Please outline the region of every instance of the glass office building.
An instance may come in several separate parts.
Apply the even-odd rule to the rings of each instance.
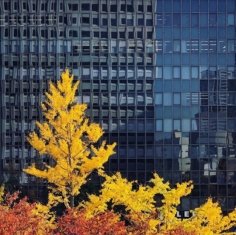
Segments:
[[[49,80],[57,80],[64,68],[68,67],[77,79],[82,78],[77,100],[88,104],[88,114],[92,120],[101,124],[105,131],[104,137],[109,143],[117,142],[116,153],[105,166],[108,172],[121,171],[123,176],[131,180],[137,179],[144,184],[150,179],[154,170],[172,184],[192,179],[195,185],[191,196],[184,198],[179,210],[187,211],[201,204],[210,196],[218,199],[224,211],[230,210],[235,206],[236,160],[235,155],[236,145],[236,90],[235,67],[235,0],[1,0],[0,5],[0,109],[0,136],[1,179],[6,180],[10,167],[16,169],[20,183],[28,185],[40,197],[40,183],[35,178],[24,175],[21,170],[36,159],[37,163],[48,161],[47,156],[39,156],[25,140],[25,134],[35,129],[35,119],[42,121],[42,115],[39,105],[43,98]]]

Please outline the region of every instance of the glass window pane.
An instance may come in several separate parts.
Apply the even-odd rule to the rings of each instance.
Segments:
[[[180,67],[174,67],[173,72],[174,73],[173,76],[175,79],[179,79],[180,77]]]
[[[192,131],[198,130],[197,124],[196,120],[191,120],[191,127]]]
[[[184,53],[189,53],[190,51],[190,41],[186,40],[182,40],[181,43],[181,52]]]
[[[181,96],[182,100],[181,101],[182,106],[189,106],[190,104],[190,93],[183,93],[181,94],[182,98]]]
[[[156,67],[156,78],[163,78],[162,73],[162,67]]]
[[[172,53],[172,41],[164,41],[164,52],[167,53]]]
[[[180,105],[180,101],[181,103],[180,98],[180,93],[174,93],[173,101],[174,105]]]
[[[212,13],[213,14],[209,14],[209,24],[210,26],[214,26],[217,25],[217,15]]]
[[[183,67],[182,68],[181,75],[182,79],[190,79],[190,67],[185,66]]]
[[[202,13],[200,15],[200,26],[208,26],[208,14]]]
[[[181,15],[179,13],[175,13],[174,15],[173,13],[173,26],[181,26]]]
[[[164,93],[163,102],[165,106],[171,106],[172,104],[172,93]]]
[[[164,79],[172,79],[172,68],[170,67],[164,67],[164,76],[163,74]]]
[[[192,1],[186,0],[182,0],[182,11],[185,12],[190,12],[190,2]]]
[[[185,39],[189,39],[190,37],[190,28],[188,27],[184,28],[182,30],[182,38]]]
[[[228,14],[228,22],[227,20],[228,24],[229,25],[234,25],[234,14]]]
[[[188,14],[183,14],[182,17],[182,26],[187,27],[185,26],[190,26],[190,15]]]
[[[191,78],[198,79],[199,76],[198,71],[198,67],[192,67],[191,70]]]
[[[235,44],[234,45],[234,40],[228,40],[228,52],[234,52]]]
[[[208,1],[202,0],[204,1],[200,1],[200,11],[203,12],[208,12]]]
[[[218,13],[218,26],[225,26],[226,24],[226,15],[224,13],[220,13],[219,15]]]
[[[164,4],[164,11],[166,12],[170,12],[172,9],[171,10],[172,6],[171,0],[165,0],[166,4]]]
[[[218,40],[218,52],[223,52],[221,53],[226,52],[226,40]]]
[[[161,105],[163,103],[162,100],[162,93],[156,93],[155,96],[155,104],[157,105]]]
[[[209,52],[213,53],[211,52],[217,52],[217,41],[215,40],[210,40],[209,43]]]
[[[190,119],[182,119],[182,131],[185,132],[190,132]]]
[[[172,132],[172,119],[165,119],[164,122],[164,132]]]
[[[173,8],[175,12],[180,12],[181,10],[181,0],[174,0],[173,3]]]
[[[156,120],[156,131],[162,131],[163,130],[162,125],[162,120]]]
[[[199,10],[199,0],[192,0],[191,7],[192,12],[198,12]]]
[[[161,26],[163,25],[163,15],[160,13],[161,14],[157,14],[156,17],[156,25]]]
[[[170,13],[165,13],[164,16],[164,26],[172,26],[172,14]]]
[[[217,12],[217,2],[219,1],[215,0],[210,0],[209,3],[209,11],[212,12]]]
[[[199,24],[199,15],[197,14],[192,14],[191,17],[191,25],[194,26],[198,26]]]
[[[228,0],[227,9],[228,11],[233,12],[235,11],[235,0]]]
[[[174,40],[174,52],[180,52],[180,40]]]
[[[180,125],[180,120],[173,120],[174,131],[180,131],[181,130]]]
[[[158,39],[162,39],[163,35],[163,33],[162,28],[158,27],[157,26],[155,30],[156,32],[156,38]]]
[[[156,80],[155,83],[155,92],[162,92],[163,90],[163,85],[162,81],[158,80]]]
[[[199,41],[197,40],[191,40],[191,51],[194,52],[198,52],[199,48]]]

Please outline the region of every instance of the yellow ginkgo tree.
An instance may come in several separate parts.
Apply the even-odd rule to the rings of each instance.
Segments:
[[[89,195],[89,201],[85,202],[82,202],[80,206],[85,208],[88,217],[92,217],[95,215],[105,211],[108,209],[108,201],[112,208],[118,205],[123,205],[126,209],[126,217],[130,222],[131,224],[135,224],[135,227],[145,225],[145,234],[157,234],[158,231],[161,234],[182,225],[182,221],[176,217],[177,207],[180,203],[181,197],[186,196],[191,193],[193,186],[191,181],[178,184],[173,189],[168,182],[165,183],[163,178],[161,178],[155,173],[150,181],[150,185],[139,185],[137,189],[133,189],[134,181],[130,182],[126,179],[121,177],[119,172],[111,176],[110,176],[103,172],[99,173],[105,178],[105,180],[100,191],[100,195]],[[160,207],[156,207],[155,195],[163,195],[162,206]],[[144,234],[138,230],[137,234]],[[132,234],[136,234],[136,233],[132,230]]]
[[[49,205],[53,206],[60,202],[64,204],[67,208],[74,207],[74,197],[79,194],[81,186],[85,184],[91,172],[95,169],[102,169],[103,165],[114,152],[115,144],[107,145],[104,140],[100,147],[95,147],[95,144],[103,134],[103,130],[98,124],[90,123],[89,119],[85,116],[86,104],[81,104],[77,102],[75,94],[80,81],[73,83],[73,75],[70,74],[67,68],[62,74],[56,85],[51,82],[49,84],[49,92],[45,93],[46,97],[44,102],[41,105],[45,119],[43,123],[35,122],[39,129],[39,133],[33,132],[27,137],[28,142],[38,151],[40,155],[47,154],[53,160],[54,164],[52,165],[45,164],[45,170],[37,169],[34,164],[28,168],[23,170],[29,174],[47,180],[50,189],[49,198]]]
[[[231,228],[236,227],[236,209],[224,216],[218,203],[209,198],[206,203],[192,211],[193,215],[191,218],[182,220],[181,218],[176,217],[177,211],[177,207],[181,202],[181,197],[188,196],[194,187],[191,181],[176,184],[176,186],[171,188],[169,182],[164,182],[164,179],[159,177],[156,173],[153,174],[153,178],[149,181],[149,185],[138,185],[138,189],[134,189],[134,181],[130,182],[126,179],[121,177],[119,172],[111,176],[108,175],[103,172],[99,172],[105,179],[105,180],[100,191],[100,195],[89,195],[89,201],[80,203],[80,206],[86,209],[86,216],[91,217],[107,210],[109,205],[112,209],[119,205],[125,206],[125,217],[131,225],[128,228],[128,234],[137,235],[143,234],[152,235],[161,234],[159,235],[176,234],[181,234],[173,231],[180,228],[188,234],[205,235],[236,234],[233,232],[229,232]],[[156,195],[162,195],[162,205],[157,207],[156,203]]]

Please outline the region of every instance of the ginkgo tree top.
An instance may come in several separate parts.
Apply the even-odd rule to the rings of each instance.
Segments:
[[[107,145],[104,140],[100,147],[93,146],[103,134],[103,130],[98,124],[90,122],[89,118],[85,116],[86,104],[81,104],[77,102],[75,94],[80,81],[76,81],[73,85],[74,76],[70,74],[68,68],[62,74],[60,79],[55,86],[51,81],[49,84],[49,91],[45,93],[46,99],[41,105],[45,119],[43,123],[35,122],[39,130],[39,135],[35,132],[30,133],[27,139],[32,146],[41,154],[47,154],[55,161],[55,166],[45,165],[45,170],[38,170],[34,164],[23,171],[37,177],[46,179],[52,185],[49,197],[50,203],[58,202],[62,202],[68,207],[75,205],[71,202],[73,197],[79,194],[80,187],[85,183],[89,174],[96,169],[102,169],[103,165],[114,152],[115,144]]]

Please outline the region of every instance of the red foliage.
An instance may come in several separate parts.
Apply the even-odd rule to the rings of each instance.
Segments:
[[[132,218],[128,215],[127,214],[126,218],[128,221],[132,221],[128,227],[127,225],[127,230],[130,234],[135,235],[146,235],[150,227],[149,223],[151,219],[155,219],[157,215],[157,212],[154,212],[148,215],[145,215],[145,217],[143,217],[143,213],[136,213],[137,218],[136,219],[135,221],[131,219]]]
[[[26,198],[23,199],[16,203],[15,200],[18,199],[18,193],[14,193],[13,195],[6,195],[5,202],[4,204],[0,205],[0,234],[9,235],[14,235],[18,234],[27,235],[33,235],[37,234],[37,231],[39,226],[42,221],[42,218],[33,214],[31,210],[35,209],[36,204],[30,204],[28,203]]]
[[[109,211],[106,212],[95,216],[89,219],[86,219],[85,215],[84,210],[74,210],[74,211],[71,209],[67,211],[65,215],[59,218],[57,223],[56,226],[57,228],[54,234],[59,235],[75,235],[79,234],[80,235],[125,235],[126,233],[126,229],[124,223],[117,220],[115,215],[113,212]]]

